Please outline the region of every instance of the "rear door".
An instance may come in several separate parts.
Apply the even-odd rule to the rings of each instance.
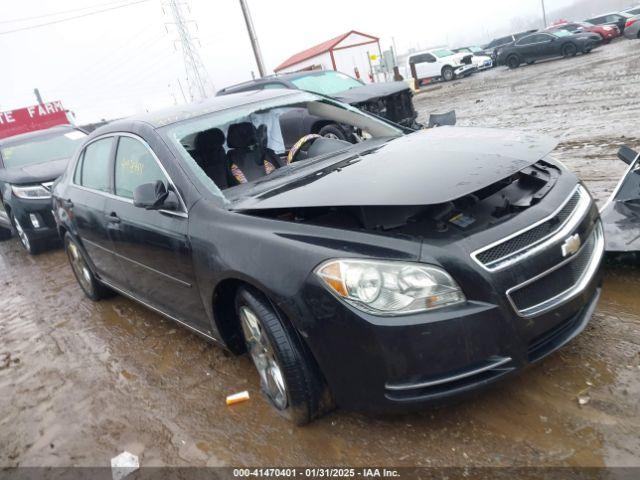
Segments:
[[[210,326],[202,324],[206,318],[202,301],[195,283],[191,246],[188,236],[188,215],[182,201],[180,211],[148,210],[133,206],[133,192],[137,186],[159,180],[178,195],[177,190],[155,154],[142,138],[122,133],[118,139],[113,170],[114,186],[114,196],[107,200],[105,211],[109,227],[108,231],[116,252],[123,266],[122,275],[128,284],[128,291],[142,301],[201,330],[209,330]]]
[[[63,200],[73,217],[73,223],[82,244],[95,268],[96,273],[103,279],[113,282],[117,277],[120,267],[119,263],[114,253],[112,244],[108,236],[104,212],[106,200],[111,193],[111,182],[110,167],[115,143],[113,135],[97,139],[86,146],[81,153],[75,169],[73,179],[69,186],[69,198]]]

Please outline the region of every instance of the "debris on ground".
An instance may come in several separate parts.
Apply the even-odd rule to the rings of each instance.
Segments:
[[[137,456],[129,452],[125,451],[111,459],[112,479],[115,480],[121,480],[138,469],[139,467],[139,461]]]
[[[247,401],[250,397],[248,391],[245,391],[230,395],[226,397],[226,403],[228,406]]]

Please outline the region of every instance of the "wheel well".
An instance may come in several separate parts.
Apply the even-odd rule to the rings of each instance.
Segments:
[[[441,74],[442,72],[443,74],[445,69],[449,69],[453,70],[453,67],[450,65],[444,65],[441,70]]]

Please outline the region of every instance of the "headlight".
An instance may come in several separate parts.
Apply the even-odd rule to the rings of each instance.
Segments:
[[[12,191],[15,196],[19,198],[28,199],[46,199],[51,198],[51,192],[42,185],[20,186],[16,186],[12,186]]]
[[[423,264],[389,261],[378,261],[342,259],[344,260],[330,260],[320,265],[315,272],[331,292],[354,307],[369,313],[386,316],[400,315],[431,310],[467,301],[460,288],[450,275],[440,268]]]

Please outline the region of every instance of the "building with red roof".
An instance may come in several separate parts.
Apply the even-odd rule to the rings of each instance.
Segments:
[[[365,81],[369,81],[370,67],[370,57],[373,56],[377,58],[380,54],[379,38],[374,36],[353,30],[345,33],[307,49],[293,55],[279,65],[274,69],[276,73],[288,73],[306,70],[332,70],[341,71],[350,75],[358,77]]]

